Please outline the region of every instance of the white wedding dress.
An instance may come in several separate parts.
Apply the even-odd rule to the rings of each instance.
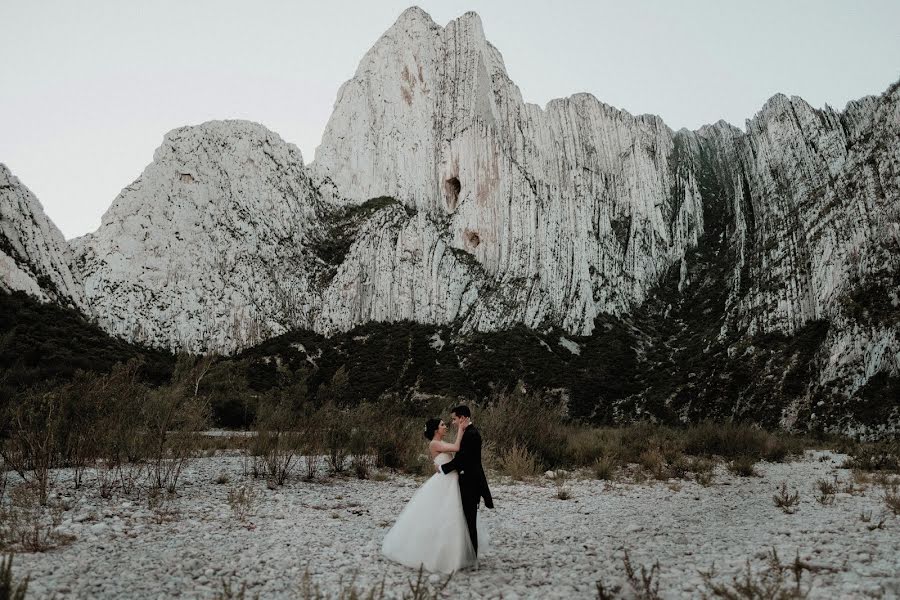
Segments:
[[[430,572],[450,573],[475,563],[476,556],[468,531],[462,507],[457,474],[454,470],[450,474],[437,473],[427,480],[416,492],[399,516],[394,525],[384,538],[381,551],[387,558],[417,570],[421,565]],[[483,555],[488,546],[487,530],[478,521],[479,554]],[[453,459],[449,453],[439,453],[434,460],[435,465],[441,465]]]

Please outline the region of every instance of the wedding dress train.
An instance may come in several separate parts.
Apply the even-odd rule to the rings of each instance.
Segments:
[[[398,517],[394,525],[384,538],[381,552],[388,558],[406,566],[417,569],[422,566],[430,572],[450,573],[475,563],[476,556],[468,531],[462,507],[457,474],[455,471],[448,474],[436,473],[419,488]],[[478,532],[480,552],[482,556],[487,547],[487,533],[479,523]],[[441,465],[452,459],[450,453],[440,453],[434,460],[434,464]]]

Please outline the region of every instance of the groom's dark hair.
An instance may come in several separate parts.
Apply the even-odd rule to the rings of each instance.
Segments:
[[[455,414],[456,416],[461,417],[471,418],[471,412],[467,405],[460,405],[450,410],[451,414]]]

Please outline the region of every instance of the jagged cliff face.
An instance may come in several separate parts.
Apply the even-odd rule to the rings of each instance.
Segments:
[[[291,329],[304,328],[330,335],[373,321],[402,321],[448,326],[453,335],[504,331],[519,325],[580,339],[574,346],[609,361],[598,340],[612,339],[634,357],[621,382],[603,381],[580,366],[598,405],[578,394],[579,414],[657,415],[661,418],[696,419],[707,413],[792,425],[858,394],[876,398],[900,373],[900,93],[896,84],[883,95],[852,102],[842,111],[813,109],[801,99],[775,96],[741,130],[724,122],[674,133],[657,116],[632,116],[583,93],[550,102],[545,108],[525,103],[473,12],[440,28],[421,9],[408,9],[363,59],[354,77],[342,87],[314,163],[305,166],[298,150],[258,124],[222,120],[171,131],[142,175],[116,198],[98,231],[75,241],[72,272],[68,272],[68,251],[32,196],[4,171],[2,261],[4,286],[85,308],[109,333],[158,347],[231,352]],[[888,407],[869,420],[900,422],[900,406]],[[855,425],[832,415],[845,431]]]
[[[80,279],[69,269],[70,250],[62,234],[44,213],[39,201],[9,170],[4,164],[0,163],[0,291],[23,291],[45,301],[51,301],[83,311],[86,307]]]
[[[776,331],[792,333],[812,320],[828,320],[833,324],[823,348],[821,382],[833,381],[852,393],[877,372],[900,372],[900,198],[900,91],[896,85],[883,95],[850,103],[844,112],[814,109],[801,99],[775,95],[748,124],[746,134],[739,134],[726,147],[732,156],[731,179],[734,185],[734,225],[741,251],[732,280],[735,321],[750,333]]]
[[[682,257],[686,248],[695,245],[704,228],[694,174],[680,167],[680,140],[657,116],[634,117],[583,94],[551,102],[546,109],[524,103],[517,87],[508,78],[500,53],[486,41],[479,17],[471,12],[441,29],[419,8],[408,9],[363,59],[355,76],[342,87],[312,168],[332,181],[350,203],[382,195],[394,196],[445,228],[447,244],[472,256],[492,283],[461,318],[466,329],[498,330],[519,322],[531,326],[552,322],[576,333],[589,333],[598,312],[620,314],[641,301],[663,272]],[[393,318],[414,317],[404,310]]]

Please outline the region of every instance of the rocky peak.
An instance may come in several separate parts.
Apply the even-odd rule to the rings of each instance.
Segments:
[[[315,228],[323,187],[312,183],[303,166],[301,152],[261,125],[244,121],[213,121],[196,126],[178,128],[168,133],[154,155],[154,160],[134,182],[124,189],[104,216],[99,231],[77,240],[75,263],[84,280],[85,291],[95,316],[106,329],[128,339],[195,351],[207,349],[232,350],[304,322],[309,303],[304,303],[310,259],[304,248]]]
[[[80,280],[69,268],[70,252],[63,235],[44,213],[41,204],[28,188],[13,175],[5,164],[0,163],[0,289],[8,291],[23,291],[45,301],[51,301],[83,311],[85,303]]]

